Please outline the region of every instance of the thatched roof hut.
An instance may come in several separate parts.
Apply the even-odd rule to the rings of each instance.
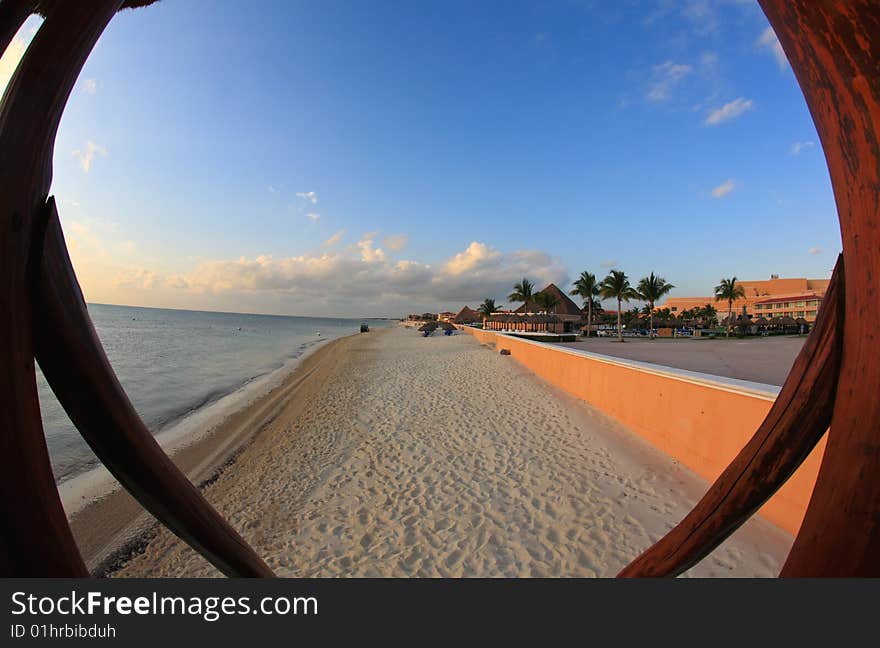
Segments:
[[[469,324],[482,322],[483,318],[483,314],[466,306],[465,306],[452,318],[452,322],[456,324]]]
[[[563,321],[555,315],[541,314],[538,315],[532,315],[525,318],[527,322],[533,323],[546,324],[557,324]]]
[[[568,295],[554,284],[551,283],[539,292],[545,294],[549,294],[556,300],[556,304],[552,309],[552,314],[564,316],[568,319],[575,317],[582,318],[582,310],[572,301]],[[533,313],[544,309],[531,301],[522,305],[513,312],[518,313],[526,313],[531,312]]]

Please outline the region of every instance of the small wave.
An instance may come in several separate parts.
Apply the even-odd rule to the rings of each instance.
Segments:
[[[279,366],[268,372],[249,379],[231,391],[200,400],[205,403],[198,407],[190,407],[186,413],[154,433],[155,438],[166,453],[171,454],[207,436],[232,415],[246,407],[282,383],[305,358],[319,345],[332,340],[323,339],[301,344],[296,352],[287,357]],[[89,503],[115,490],[119,485],[104,466],[84,466],[84,471],[73,475],[58,484],[59,493],[68,516],[75,514]]]

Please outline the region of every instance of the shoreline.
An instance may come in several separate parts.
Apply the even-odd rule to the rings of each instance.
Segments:
[[[326,357],[361,333],[352,333],[306,350],[288,374],[266,392],[242,404],[219,422],[194,432],[190,440],[172,439],[169,447],[164,448],[172,460],[201,491],[217,480],[275,417]],[[140,552],[161,526],[103,467],[99,467],[81,476],[84,483],[75,494],[68,480],[58,487],[64,494],[65,509],[70,511],[69,522],[83,558],[92,574],[97,577],[107,576]]]
[[[354,336],[328,350],[276,416],[236,458],[235,465],[203,490],[206,497],[280,577],[555,577],[612,576],[676,524],[705,492],[706,481],[598,410],[556,388],[526,368],[465,335],[423,337],[401,326],[378,335]],[[764,519],[754,517],[687,574],[698,576],[776,576],[792,541],[792,536]],[[142,550],[112,573],[113,577],[218,577],[218,571],[167,530],[159,528]]]

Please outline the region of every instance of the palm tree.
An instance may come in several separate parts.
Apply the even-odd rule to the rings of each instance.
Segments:
[[[498,310],[494,299],[486,298],[483,303],[479,306],[477,310],[487,318],[491,316],[495,312]]]
[[[527,304],[533,299],[533,294],[534,284],[526,278],[523,278],[521,282],[516,283],[514,286],[514,291],[508,296],[508,300],[512,302],[522,302],[527,308]]]
[[[729,309],[728,312],[726,335],[729,338],[731,326],[733,309],[732,308],[733,302],[739,299],[745,298],[745,292],[743,287],[737,284],[737,278],[733,277],[730,279],[722,279],[720,284],[714,288],[715,298],[716,301],[727,301]]]
[[[710,304],[706,304],[701,310],[701,316],[706,322],[710,323],[714,320],[717,324],[717,311],[714,306]]]
[[[632,287],[627,276],[623,271],[615,270],[611,270],[609,274],[603,279],[600,285],[600,294],[603,299],[608,299],[612,298],[616,299],[618,304],[617,315],[617,321],[618,341],[623,342],[621,323],[621,316],[622,302],[632,299],[638,299],[638,294]]]
[[[580,276],[573,284],[574,288],[569,294],[580,296],[588,310],[587,321],[587,337],[589,337],[591,329],[593,312],[593,307],[595,299],[599,294],[599,287],[595,275],[587,271],[583,271]]]
[[[649,276],[644,277],[638,282],[637,292],[640,300],[647,302],[650,309],[650,331],[649,335],[650,339],[654,339],[653,319],[654,315],[653,311],[655,303],[665,295],[669,293],[674,286],[652,272]]]
[[[532,302],[540,308],[543,312],[548,313],[557,305],[559,301],[557,297],[549,293],[539,292],[532,297]]]

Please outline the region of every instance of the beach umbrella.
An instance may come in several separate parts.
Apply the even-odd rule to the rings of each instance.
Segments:
[[[759,326],[766,326],[770,323],[767,319],[762,316],[755,320],[754,323],[755,324]]]
[[[441,322],[440,321],[439,326],[442,330],[457,330],[456,326],[448,322]]]
[[[439,325],[435,322],[428,322],[419,327],[418,331],[423,332],[433,332]]]

